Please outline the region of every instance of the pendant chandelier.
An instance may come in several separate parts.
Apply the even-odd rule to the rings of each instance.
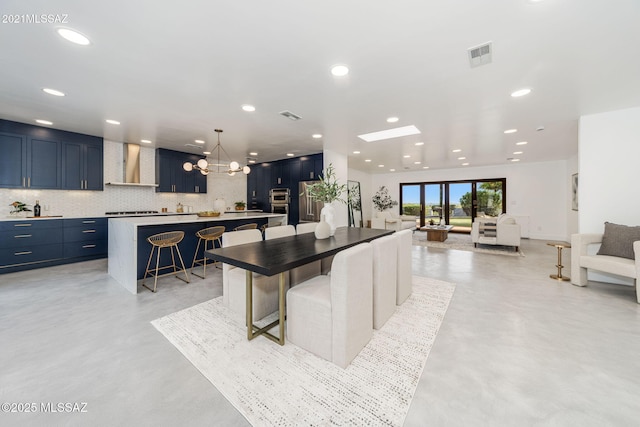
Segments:
[[[211,172],[222,173],[226,173],[231,176],[235,175],[238,172],[243,172],[245,175],[250,173],[251,171],[249,166],[240,167],[239,163],[235,161],[230,161],[227,163],[221,163],[220,154],[223,153],[227,159],[231,159],[220,143],[220,134],[224,131],[221,129],[214,129],[218,136],[217,137],[217,144],[211,152],[211,156],[216,158],[216,163],[209,163],[208,158],[201,159],[195,164],[186,161],[183,165],[183,169],[188,172],[195,170],[199,170],[203,175],[207,175]]]

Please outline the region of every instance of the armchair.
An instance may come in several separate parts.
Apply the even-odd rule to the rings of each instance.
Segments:
[[[577,286],[586,286],[588,280],[587,273],[589,269],[625,277],[633,279],[636,289],[637,302],[640,303],[640,293],[638,290],[638,285],[640,277],[640,241],[635,241],[632,243],[634,259],[618,256],[594,254],[595,250],[588,250],[593,246],[602,244],[604,235],[595,233],[588,234],[573,234],[571,240],[571,283]]]
[[[516,223],[515,218],[506,214],[501,214],[496,218],[494,217],[476,218],[472,225],[471,235],[472,241],[477,248],[477,244],[501,245],[506,246],[514,246],[516,252],[519,249],[521,236],[521,229],[520,225]]]

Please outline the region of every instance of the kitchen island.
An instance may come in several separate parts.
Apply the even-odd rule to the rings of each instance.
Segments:
[[[226,231],[231,231],[237,226],[249,223],[258,223],[258,228],[264,225],[287,225],[287,216],[283,214],[262,213],[254,212],[229,212],[217,217],[199,217],[195,214],[191,215],[110,218],[108,226],[108,274],[131,293],[138,294],[138,281],[143,278],[151,247],[146,238],[154,234],[171,231],[185,231],[184,240],[178,245],[186,268],[190,268],[192,262],[198,239],[195,233],[204,228],[215,226],[225,226]],[[164,249],[160,262],[161,266],[171,264],[170,257],[170,251]],[[202,259],[202,253],[197,257]]]

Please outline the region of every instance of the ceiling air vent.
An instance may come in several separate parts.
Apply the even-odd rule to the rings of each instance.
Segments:
[[[479,66],[488,64],[492,62],[492,47],[491,42],[487,42],[487,43],[474,47],[468,49],[468,54],[471,68],[477,67]]]
[[[287,110],[280,112],[279,114],[294,121],[300,120],[301,118],[301,117]]]

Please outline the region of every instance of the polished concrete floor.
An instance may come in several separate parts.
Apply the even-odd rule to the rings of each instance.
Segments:
[[[633,288],[592,282],[584,289],[549,279],[549,274],[555,272],[556,251],[542,241],[522,240],[523,258],[422,247],[413,247],[414,273],[455,283],[457,288],[419,383],[406,420],[405,426],[634,426],[640,424],[640,310]],[[37,403],[37,414],[0,413],[0,425],[110,425],[187,425],[244,426],[249,424],[220,394],[149,322],[154,319],[221,295],[221,278],[219,270],[205,280],[193,278],[191,285],[171,278],[160,279],[157,295],[143,289],[134,297],[107,276],[105,259],[71,265],[0,275],[0,403]],[[41,403],[86,403],[85,413],[41,413]],[[569,266],[570,251],[566,251],[565,265]]]

